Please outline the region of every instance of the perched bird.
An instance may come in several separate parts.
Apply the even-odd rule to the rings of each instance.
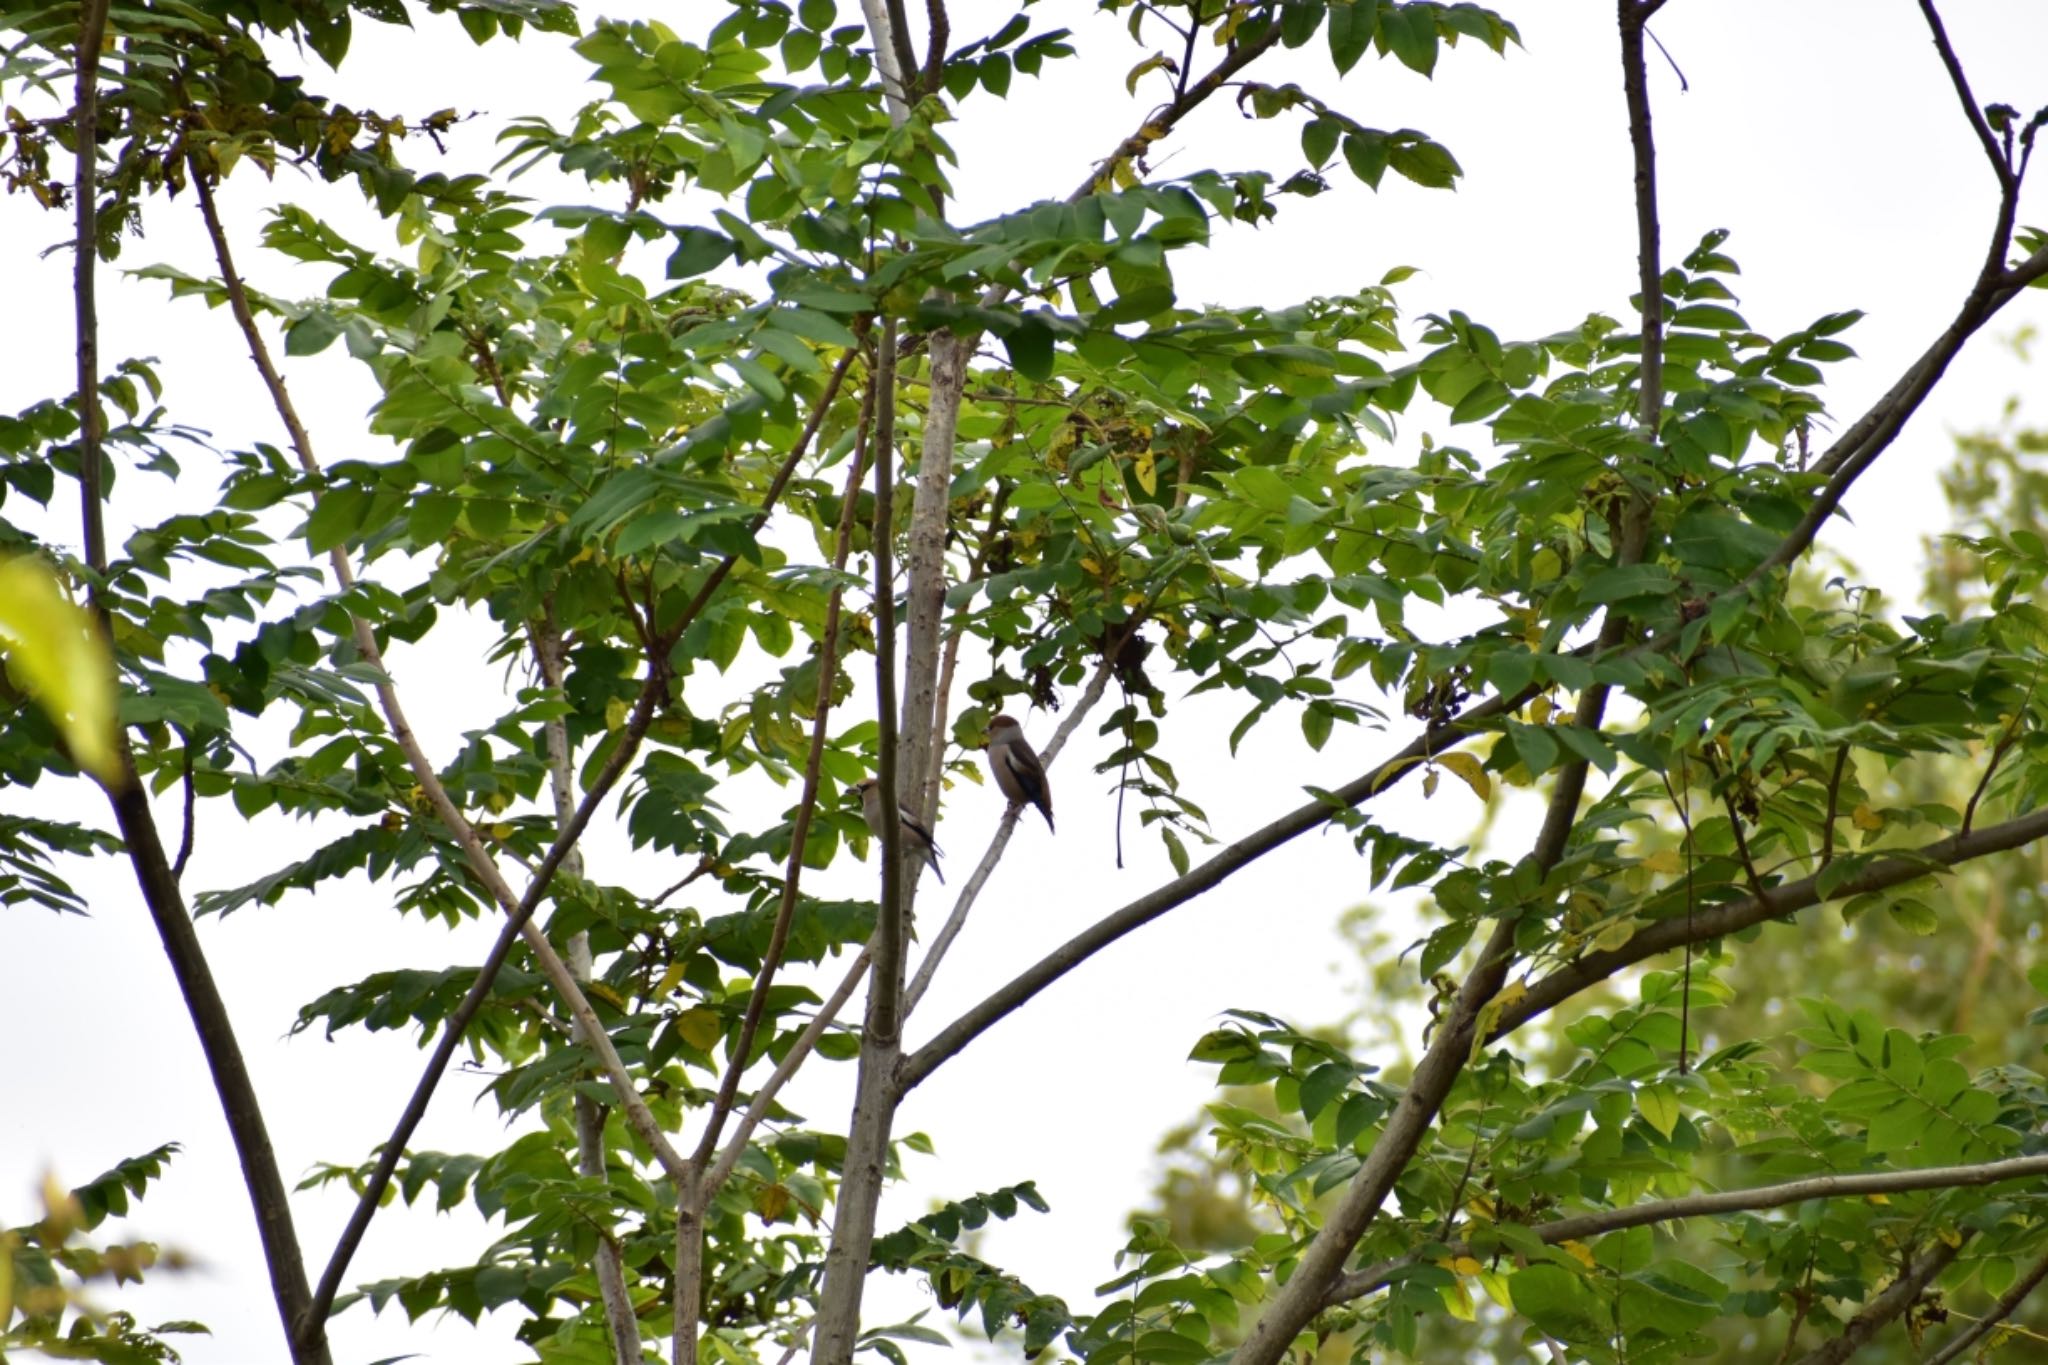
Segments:
[[[990,723],[987,749],[992,773],[998,786],[1012,805],[1031,804],[1039,810],[1051,831],[1055,829],[1048,779],[1040,759],[1024,738],[1020,723],[1008,715],[998,715]]]
[[[905,848],[922,858],[942,885],[944,880],[938,861],[941,851],[937,846],[929,829],[899,802],[898,814],[901,839]],[[858,783],[865,822],[878,840],[883,837],[883,821],[882,796],[877,782],[872,778]]]

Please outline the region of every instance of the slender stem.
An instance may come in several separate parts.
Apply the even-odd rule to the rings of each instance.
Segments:
[[[1835,761],[1828,786],[1826,808],[1822,831],[1822,845],[1818,868],[1825,868],[1834,858],[1835,831],[1840,791],[1850,752],[1849,746],[1845,744],[1838,748]]]
[[[249,1072],[178,882],[186,854],[181,851],[177,871],[167,858],[145,788],[140,783],[124,733],[117,741],[122,780],[106,788],[128,857],[198,1037],[238,1158],[255,1216],[274,1298],[294,1365],[326,1365],[331,1356],[323,1332],[300,1342],[296,1330],[310,1303],[304,1258],[296,1235],[288,1195]],[[107,569],[96,294],[98,243],[99,67],[107,35],[109,0],[82,0],[75,56],[74,298],[82,533],[91,580],[88,598],[104,625],[109,616],[105,595]]]
[[[813,1365],[850,1365],[859,1331],[860,1310],[895,1111],[901,1097],[894,1080],[901,1054],[901,1005],[908,902],[904,859],[901,838],[899,784],[904,773],[919,771],[905,760],[896,720],[893,549],[895,330],[894,320],[884,323],[876,379],[876,428],[872,453],[875,477],[875,522],[871,538],[875,560],[875,629],[878,696],[877,782],[880,790],[881,892],[877,925],[870,947],[873,961],[846,1153],[814,1328]]]
[[[1380,1134],[1345,1193],[1301,1255],[1291,1278],[1282,1286],[1233,1357],[1235,1365],[1276,1365],[1297,1335],[1321,1310],[1322,1301],[1430,1129],[1447,1095],[1475,1049],[1482,1012],[1501,991],[1513,962],[1518,915],[1512,910],[1497,920],[1485,946]],[[1641,13],[1635,0],[1618,0],[1618,18],[1635,169],[1643,346],[1638,413],[1643,441],[1656,442],[1663,400],[1661,377],[1661,295],[1654,162],[1645,79]],[[1545,874],[1561,859],[1576,821],[1588,771],[1587,761],[1577,758],[1560,769],[1532,855]],[[1646,551],[1655,506],[1633,479],[1615,557],[1619,566],[1640,563]],[[1581,694],[1574,722],[1584,730],[1598,730],[1608,695],[1608,685],[1596,682]],[[1610,610],[1597,637],[1603,650],[1620,645],[1634,630],[1625,617]]]
[[[188,734],[184,740],[181,777],[182,827],[179,848],[171,869],[173,878],[180,881],[194,850],[196,806],[195,755],[194,743]]]
[[[74,182],[74,312],[78,419],[79,478],[83,504],[83,535],[87,562],[97,576],[105,573],[108,564],[103,513],[103,432],[100,412],[96,272],[98,257],[98,71],[107,28],[109,0],[82,0],[75,63],[74,135],[76,139]],[[96,580],[91,587],[92,600],[98,606],[103,585]]]

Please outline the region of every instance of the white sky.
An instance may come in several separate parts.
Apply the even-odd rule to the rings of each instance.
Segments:
[[[1852,306],[1871,315],[1845,337],[1864,357],[1832,375],[1837,418],[1852,419],[1944,325],[1975,272],[1994,208],[1994,184],[1909,0],[1676,0],[1651,26],[1692,86],[1651,62],[1668,261],[1712,227],[1730,227],[1747,319],[1773,333]],[[884,1204],[885,1230],[947,1198],[1035,1177],[1053,1209],[990,1231],[982,1253],[1084,1311],[1123,1239],[1122,1218],[1149,1190],[1157,1138],[1208,1099],[1213,1072],[1183,1059],[1222,1008],[1256,1007],[1315,1024],[1350,1009],[1362,977],[1333,929],[1366,877],[1344,837],[1309,837],[1107,952],[987,1035],[908,1102],[896,1131],[928,1131],[939,1147]],[[1547,334],[1595,310],[1622,313],[1636,272],[1622,99],[1611,5],[1506,3],[1527,44],[1501,60],[1473,43],[1444,56],[1433,82],[1369,58],[1341,86],[1327,79],[1321,43],[1254,68],[1260,81],[1300,80],[1366,123],[1422,128],[1454,150],[1468,173],[1457,194],[1420,190],[1390,175],[1377,196],[1338,173],[1318,200],[1285,199],[1276,225],[1220,232],[1213,247],[1176,258],[1183,302],[1274,303],[1371,284],[1396,263],[1423,269],[1397,292],[1407,315],[1459,307],[1507,336]],[[89,920],[15,909],[0,921],[0,1027],[8,1038],[8,1100],[0,1109],[0,1221],[24,1220],[44,1167],[75,1183],[164,1140],[186,1148],[129,1224],[104,1229],[180,1245],[206,1268],[114,1299],[147,1321],[198,1317],[215,1331],[186,1352],[199,1365],[283,1359],[247,1202],[199,1052],[125,862],[75,870],[95,909]],[[321,1161],[356,1162],[385,1134],[423,1058],[392,1034],[284,1038],[299,1004],[377,969],[476,962],[498,927],[490,919],[450,932],[394,918],[384,889],[354,881],[200,927],[258,1085],[287,1181]],[[1059,840],[1031,820],[910,1029],[914,1044],[1024,963],[1171,874],[1154,841],[1131,830],[1126,872],[1114,871],[1110,795],[1085,763],[1108,751],[1087,725],[1059,769]],[[1066,191],[1149,107],[1125,96],[1122,74],[1146,54],[1088,5],[1048,0],[1034,19],[1075,28],[1084,55],[1014,84],[1006,104],[978,95],[951,129],[962,215],[978,217]],[[475,50],[452,22],[424,17],[416,34],[360,23],[344,81],[313,65],[315,87],[346,91],[349,103],[417,116],[446,105],[485,112],[449,137],[449,170],[487,169],[502,120],[538,111],[560,118],[591,94],[584,64],[548,34]],[[1998,340],[2048,312],[2033,294],[1970,346],[1942,390],[1848,503],[1859,527],[1833,540],[1893,593],[1911,593],[1952,432],[1991,423],[2006,398],[2038,382]],[[224,449],[281,438],[229,319],[103,270],[103,357],[158,356],[175,418],[209,429]],[[1164,751],[1226,840],[1360,772],[1407,737],[1340,731],[1323,755],[1308,755],[1290,719],[1269,720],[1233,764],[1222,741],[1239,708],[1176,704]],[[33,258],[67,226],[18,195],[0,202],[13,326],[0,335],[0,411],[70,390],[69,253]],[[417,727],[438,759],[496,702],[503,672],[477,666],[488,625],[466,630],[447,617],[430,651],[395,649],[392,663]],[[1953,2],[1948,24],[1981,99],[2031,108],[2047,99],[2048,8],[2026,0]],[[261,254],[253,241],[267,203],[302,202],[368,243],[387,244],[349,188],[243,173],[221,195],[247,274],[285,297],[319,294],[328,277]],[[336,1361],[351,1365],[412,1351],[436,1362],[505,1361],[513,1319],[414,1325],[358,1308],[333,1324]],[[240,884],[337,833],[204,805],[188,889]],[[285,366],[323,461],[384,456],[361,428],[374,389],[338,348]],[[351,1283],[467,1262],[491,1235],[471,1214],[381,1213],[351,1272]],[[1295,122],[1252,123],[1218,100],[1153,160],[1156,171],[1299,166]],[[505,1140],[475,1078],[447,1080],[414,1147],[485,1152]],[[186,199],[151,206],[151,237],[126,245],[123,268],[161,261],[212,274],[195,213]],[[988,787],[952,792],[938,836],[963,880],[1001,809]],[[631,853],[617,828],[598,827],[587,842],[593,875],[652,892],[679,876],[671,860]],[[118,512],[150,520],[205,503],[217,476],[195,453],[183,488],[127,475]],[[1449,782],[1426,810],[1409,787],[1384,817],[1454,838],[1478,813],[1473,797]],[[789,1101],[822,1128],[844,1128],[851,1065],[807,1070]],[[351,1201],[311,1193],[295,1200],[299,1234],[316,1275]],[[916,1286],[877,1278],[867,1321],[898,1321],[925,1302]],[[1000,26],[1009,5],[956,3],[957,40]],[[89,791],[44,789],[32,801],[107,823]],[[535,173],[515,187],[547,203],[589,201],[588,191]],[[858,895],[872,871],[846,863],[813,884]],[[1391,459],[1406,458],[1419,431],[1474,442],[1417,412]],[[646,6],[688,29],[702,8]],[[54,535],[76,535],[67,489]],[[1042,740],[1056,719],[1037,713],[1026,728]],[[2020,220],[2048,222],[2039,193]]]

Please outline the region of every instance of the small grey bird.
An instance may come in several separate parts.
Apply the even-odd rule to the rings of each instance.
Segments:
[[[922,858],[931,869],[941,885],[945,881],[937,860],[941,853],[929,829],[899,803],[898,813],[901,838],[905,847]],[[869,779],[858,783],[866,825],[879,841],[883,834],[883,813],[881,792],[875,779]]]
[[[1007,715],[998,715],[990,722],[988,748],[990,768],[998,786],[1012,805],[1031,804],[1039,810],[1051,831],[1055,829],[1048,779],[1040,759],[1024,738],[1020,722]]]

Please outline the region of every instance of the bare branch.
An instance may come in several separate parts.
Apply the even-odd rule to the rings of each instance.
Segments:
[[[952,912],[928,948],[906,992],[902,1011],[906,1018],[916,1009],[952,942],[962,930],[973,905],[1001,859],[1024,808],[1020,805],[1009,805],[999,821],[998,828],[979,864],[959,893]],[[1114,664],[1107,659],[1099,666],[1084,691],[1039,755],[1042,766],[1049,768],[1081,722],[1103,694]]]
[[[1971,90],[1964,70],[1947,36],[1943,22],[1932,0],[1919,0],[1919,6],[1931,33],[1931,37],[1968,121],[1997,177],[2002,195],[2011,196],[2017,192],[2017,177]]]
[[[1103,187],[1110,169],[1117,161],[1142,157],[1153,144],[1167,136],[1185,116],[1197,108],[1238,73],[1280,42],[1281,28],[1276,16],[1261,35],[1250,43],[1233,46],[1214,68],[1177,94],[1174,100],[1147,115],[1138,131],[1121,140],[1107,157],[1102,158],[1086,180],[1067,196],[1069,202],[1082,200]]]
[[[173,879],[180,881],[194,849],[196,805],[195,758],[193,743],[189,735],[185,739],[181,773],[182,805],[182,829],[179,848],[171,869]]]
[[[913,1088],[971,1041],[1108,945],[1216,886],[1237,871],[1301,835],[1328,823],[1337,811],[1358,805],[1394,785],[1424,760],[1458,743],[1480,722],[1525,704],[1535,694],[1533,686],[1511,697],[1493,699],[1442,725],[1432,726],[1393,757],[1362,776],[1285,815],[1228,846],[1197,867],[1101,919],[1027,969],[955,1020],[917,1051],[905,1057],[898,1079],[902,1091]]]
[[[704,1182],[704,1198],[708,1204],[729,1177],[755,1128],[763,1120],[779,1092],[813,1051],[819,1039],[829,1029],[865,975],[871,963],[871,951],[864,947],[855,957],[841,983],[818,1009],[805,1029],[765,1083],[754,1092],[748,1108]]]
[[[1839,1365],[1859,1350],[1886,1325],[1909,1310],[1934,1279],[1954,1261],[1962,1249],[1975,1235],[1974,1231],[1962,1231],[1954,1245],[1941,1241],[1926,1250],[1918,1262],[1909,1264],[1897,1279],[1848,1324],[1841,1335],[1799,1359],[1796,1365]]]
[[[901,1004],[909,896],[921,859],[905,868],[900,817],[902,774],[918,774],[922,768],[907,760],[911,744],[899,731],[896,714],[894,594],[890,558],[893,536],[894,394],[897,342],[895,322],[884,323],[875,378],[876,428],[873,446],[876,498],[872,551],[875,559],[875,643],[878,695],[877,783],[879,787],[881,890],[877,927],[870,944],[873,961],[846,1153],[813,1333],[812,1365],[850,1365],[859,1331],[860,1308],[871,1251],[891,1129],[900,1094],[893,1083],[901,1052]],[[910,735],[921,728],[929,739],[929,711],[920,722],[906,707]]]
[[[900,126],[907,119],[912,92],[909,84],[910,74],[915,68],[906,36],[900,32],[901,0],[860,0],[861,9],[869,31],[886,106],[892,123]]]
[[[819,648],[819,665],[811,735],[777,915],[761,967],[755,978],[739,1033],[691,1164],[701,1173],[717,1145],[722,1127],[731,1110],[742,1074],[749,1063],[768,995],[783,957],[800,892],[805,847],[816,808],[838,674],[838,651],[843,591],[836,583],[829,594]],[[863,470],[858,455],[848,469],[833,563],[834,574],[842,573],[850,556],[854,517]]]
[[[2043,1256],[1999,1299],[1990,1312],[1975,1322],[1961,1334],[1926,1360],[1925,1365],[1945,1365],[1958,1359],[2000,1324],[2010,1318],[2028,1297],[2048,1276],[2048,1256]]]

